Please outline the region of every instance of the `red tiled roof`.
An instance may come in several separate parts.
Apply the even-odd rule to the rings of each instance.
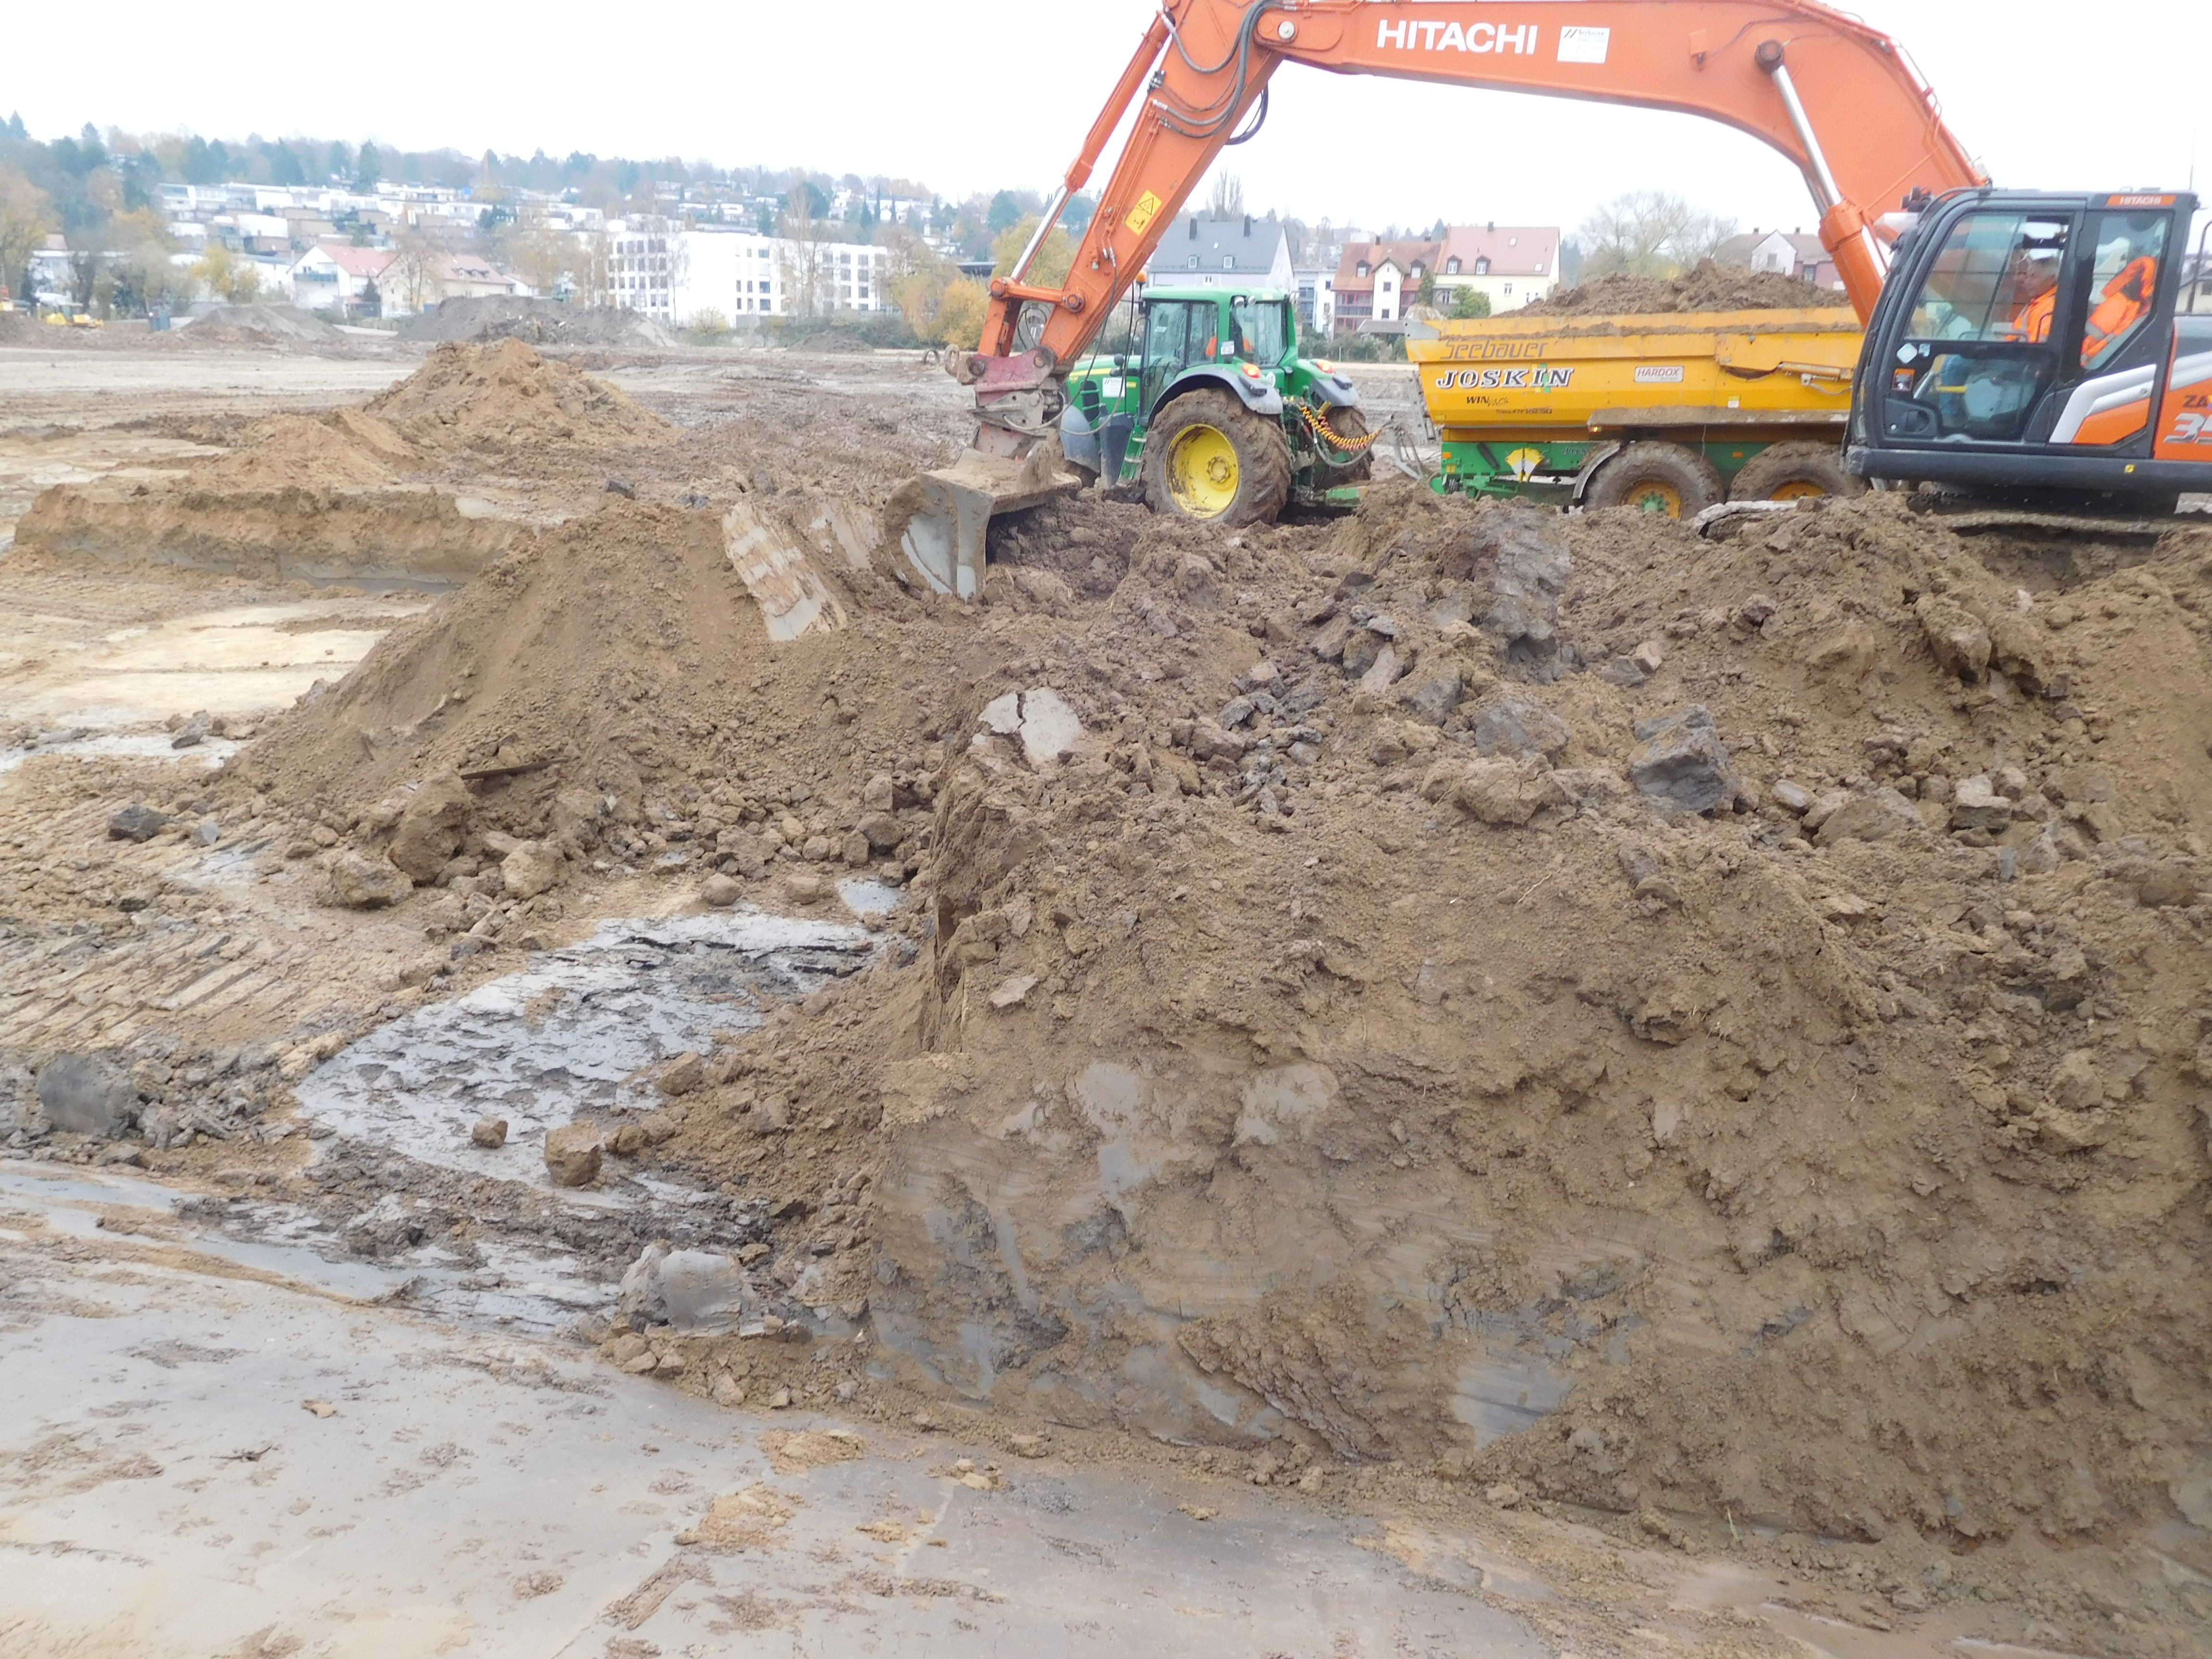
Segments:
[[[1478,259],[1487,258],[1490,275],[1556,276],[1561,233],[1557,227],[1476,226],[1450,226],[1438,256],[1437,270],[1449,274],[1452,258],[1461,259],[1460,275],[1474,274]]]
[[[349,276],[365,279],[373,279],[381,275],[395,257],[393,252],[358,246],[350,243],[325,240],[317,244],[318,248]]]
[[[1438,245],[1433,241],[1408,240],[1394,241],[1366,241],[1347,244],[1340,261],[1334,287],[1340,295],[1348,292],[1364,294],[1373,290],[1373,272],[1384,262],[1395,263],[1401,273],[1410,274],[1411,267],[1418,262],[1426,270],[1435,269]],[[1364,277],[1357,274],[1360,263],[1366,263],[1370,274]]]

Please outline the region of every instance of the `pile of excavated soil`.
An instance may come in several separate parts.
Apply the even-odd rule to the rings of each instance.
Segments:
[[[489,514],[442,486],[465,486],[487,474],[536,474],[585,494],[598,456],[673,435],[678,430],[611,386],[509,340],[494,347],[443,345],[414,374],[368,405],[319,416],[279,416],[255,424],[232,453],[197,465],[168,487],[63,484],[43,492],[16,526],[17,545],[27,553],[114,562],[181,565],[277,580],[459,582],[534,536],[533,524]]]
[[[720,519],[711,512],[633,504],[611,496],[600,511],[550,531],[422,617],[394,631],[344,683],[302,714],[273,728],[243,764],[282,798],[355,814],[427,775],[520,763],[533,767],[483,789],[492,825],[524,836],[550,835],[561,820],[557,796],[573,787],[618,799],[626,819],[644,822],[643,781],[692,790],[691,767],[714,761],[709,781],[773,768],[787,725],[811,729],[825,720],[813,684],[753,684],[768,665],[760,614],[727,560]],[[847,647],[843,639],[808,644],[827,660]],[[605,805],[583,810],[596,823]]]
[[[488,343],[510,338],[540,346],[602,348],[608,347],[673,348],[678,343],[665,328],[635,313],[617,307],[572,307],[549,300],[490,296],[448,300],[403,325],[399,334],[410,341]]]
[[[772,908],[836,907],[831,878],[866,870],[913,893],[872,966],[716,1052],[663,1159],[769,1203],[776,1223],[753,1275],[783,1306],[860,1322],[905,1387],[963,1396],[1001,1415],[1350,1462],[1393,1460],[1604,1511],[1698,1515],[1933,1553],[1894,1607],[1986,1592],[1996,1634],[2113,1649],[2104,1607],[2177,1632],[2197,1618],[2180,1586],[2212,1570],[2212,1364],[2207,1269],[2212,694],[2203,674],[2212,533],[2180,526],[2145,543],[1973,538],[1881,495],[1742,523],[1723,541],[1626,513],[1567,518],[1384,486],[1352,518],[1214,536],[1092,497],[1001,521],[984,605],[916,599],[885,570],[816,565],[850,626],[772,647],[708,513],[616,501],[514,556],[387,639],[343,686],[273,725],[225,782],[342,837],[331,860],[398,861],[424,890],[402,901],[437,937],[542,927],[567,894],[605,915],[633,873],[725,883]],[[2177,1574],[2137,1574],[2118,1540],[2154,1535]]]
[[[544,358],[526,343],[511,338],[487,347],[451,343],[439,346],[420,370],[367,404],[368,412],[389,424],[410,441],[432,450],[516,452],[546,444],[568,447],[634,445],[668,437],[675,429],[612,386],[562,363]]]
[[[1706,259],[1674,278],[1656,279],[1622,275],[1600,276],[1558,290],[1511,314],[1578,316],[1597,313],[1640,314],[1724,310],[1848,307],[1850,301],[1841,289],[1825,289],[1779,273],[1755,271]]]
[[[197,316],[174,331],[181,337],[200,340],[231,342],[242,336],[286,342],[335,343],[348,339],[338,329],[310,313],[294,306],[277,304],[244,304],[217,307]]]
[[[419,461],[412,450],[386,422],[356,410],[343,409],[321,417],[278,415],[249,429],[240,447],[193,466],[187,476],[197,489],[257,491],[288,489],[326,489],[385,484]]]

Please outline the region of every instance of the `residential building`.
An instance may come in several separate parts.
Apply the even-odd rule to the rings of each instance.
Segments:
[[[677,244],[666,320],[684,323],[709,310],[732,320],[781,312],[784,261],[778,257],[778,239],[734,228],[681,231],[672,239]],[[618,290],[615,303],[626,303]]]
[[[886,289],[891,251],[871,245],[838,242],[805,243],[732,227],[676,228],[661,220],[613,221],[609,230],[608,301],[675,326],[709,311],[729,319],[798,313],[881,312],[895,308]]]
[[[534,290],[520,277],[501,270],[477,255],[458,252],[442,252],[434,258],[431,268],[433,285],[440,299],[495,297],[535,297]]]
[[[1439,245],[1425,240],[1347,242],[1335,276],[1335,333],[1352,333],[1369,323],[1395,325],[1402,320],[1407,308],[1417,301],[1421,282],[1436,265]]]
[[[349,317],[401,314],[397,309],[386,310],[387,301],[396,307],[400,296],[384,293],[379,283],[396,256],[392,251],[362,247],[335,239],[320,240],[291,264],[288,282],[294,305],[319,313],[339,313]]]
[[[611,222],[607,265],[610,304],[639,312],[664,324],[674,322],[674,263],[682,252],[683,234],[672,231],[664,220]]]
[[[1449,313],[1464,289],[1487,295],[1493,314],[1514,309],[1548,295],[1557,284],[1561,234],[1557,227],[1514,227],[1492,224],[1449,226],[1443,240],[1357,240],[1346,243],[1336,275],[1335,332],[1353,332],[1365,325],[1394,332],[1419,301],[1425,283],[1431,287],[1434,310]]]
[[[1297,307],[1303,331],[1315,338],[1325,338],[1334,332],[1336,297],[1335,288],[1336,267],[1331,266],[1296,267],[1293,273],[1293,285],[1297,297]]]
[[[30,301],[58,307],[74,304],[75,278],[70,253],[64,237],[59,234],[50,234],[41,247],[32,251],[26,260],[30,279]]]
[[[1492,315],[1512,310],[1549,295],[1557,284],[1562,231],[1557,227],[1514,227],[1492,224],[1449,227],[1437,255],[1434,307],[1448,314],[1463,291],[1480,292],[1488,297]]]
[[[1752,232],[1732,237],[1721,243],[1713,256],[1719,263],[1790,276],[1822,288],[1840,289],[1843,285],[1833,258],[1816,236],[1801,232],[1761,231],[1755,228]]]
[[[1182,287],[1292,289],[1296,277],[1284,228],[1273,215],[1260,219],[1248,215],[1235,219],[1218,220],[1188,216],[1164,236],[1151,260],[1150,270],[1153,283]]]

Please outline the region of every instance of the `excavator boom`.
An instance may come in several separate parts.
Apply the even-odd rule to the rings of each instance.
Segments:
[[[908,554],[945,591],[968,591],[981,578],[981,528],[993,507],[988,479],[1002,471],[1024,501],[1038,499],[1039,468],[1010,473],[1049,442],[1064,404],[1060,379],[1091,342],[1222,149],[1255,131],[1273,75],[1285,64],[1627,104],[1703,115],[1752,133],[1798,166],[1821,213],[1820,232],[1863,321],[1873,313],[1886,264],[1871,220],[1918,191],[1933,195],[1987,180],[1942,121],[1934,94],[1895,41],[1839,11],[1800,0],[1164,0],[1035,237],[1008,276],[994,279],[979,351],[954,355],[947,367],[975,392],[980,426],[959,483],[919,481]],[[1029,283],[1029,266],[1068,194],[1085,183],[1111,134],[1127,118],[1131,128],[1063,284]]]
[[[1895,41],[1838,11],[1802,0],[1540,0],[1440,3],[1434,0],[1169,0],[1100,118],[1070,184],[1086,179],[1104,137],[1141,96],[1142,105],[1065,284],[1054,289],[1028,286],[1022,265],[995,284],[982,349],[991,356],[1012,356],[1020,342],[1065,364],[1080,354],[1223,148],[1233,139],[1282,64],[1669,109],[1723,121],[1770,143],[1800,168],[1823,215],[1821,230],[1863,320],[1872,313],[1883,272],[1868,222],[1917,189],[1933,193],[1987,181],[1941,119],[1934,95]],[[1041,329],[1019,327],[1028,305],[1052,307]]]

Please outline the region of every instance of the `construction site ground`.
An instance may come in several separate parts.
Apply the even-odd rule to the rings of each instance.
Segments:
[[[1093,494],[1002,522],[981,605],[920,591],[882,534],[896,485],[958,452],[968,395],[915,353],[536,350],[495,345],[0,347],[0,1650],[42,1655],[1185,1653],[1320,1656],[2186,1656],[2212,1632],[2205,941],[2212,528],[1962,535],[1887,496],[1751,519],[1722,530],[1443,501],[1397,479],[1348,513],[1220,535]],[[1413,407],[1404,368],[1352,370],[1385,414]]]

